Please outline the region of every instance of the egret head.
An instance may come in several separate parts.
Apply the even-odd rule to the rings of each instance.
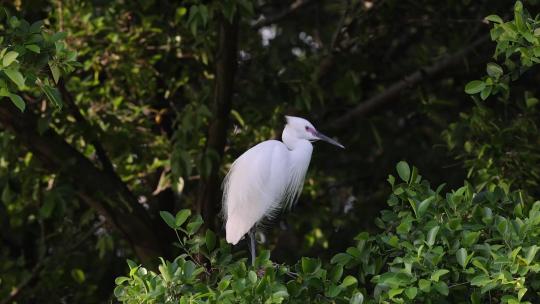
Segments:
[[[289,116],[285,116],[287,121],[284,132],[290,132],[293,134],[289,134],[299,139],[303,139],[311,141],[315,141],[322,140],[339,147],[344,148],[340,143],[325,135],[317,131],[311,123],[305,119],[298,117]]]

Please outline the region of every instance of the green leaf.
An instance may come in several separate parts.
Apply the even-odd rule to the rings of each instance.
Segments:
[[[465,268],[468,262],[467,259],[467,250],[464,248],[460,248],[456,253],[456,258],[459,264],[464,268]]]
[[[130,270],[138,268],[139,265],[134,262],[133,260],[129,259],[126,260],[126,261]]]
[[[473,292],[470,297],[471,303],[472,304],[481,304],[481,297],[479,292]]]
[[[355,277],[348,275],[350,276],[345,277],[345,278],[340,285],[342,288],[346,288],[357,283],[357,279]]]
[[[343,266],[339,264],[337,265],[335,265],[330,272],[328,277],[332,282],[337,283],[341,278],[343,274]]]
[[[484,82],[479,80],[475,80],[470,82],[465,86],[465,92],[468,94],[475,94],[481,92],[485,87],[486,86]]]
[[[330,298],[333,298],[339,295],[343,289],[339,286],[332,284],[328,287],[328,288],[325,293],[326,296]]]
[[[473,259],[472,262],[473,265],[477,268],[483,271],[485,274],[489,274],[488,270],[485,267],[479,259]]]
[[[432,247],[435,243],[436,237],[439,230],[439,226],[433,226],[428,233],[426,242],[429,247]]]
[[[410,168],[408,164],[404,161],[400,161],[396,166],[396,171],[397,169],[398,174],[403,181],[408,182],[410,177]]]
[[[191,210],[189,209],[181,209],[176,215],[175,219],[175,223],[176,227],[178,227],[182,226],[187,219],[191,214]]]
[[[249,281],[253,284],[257,282],[257,277],[256,273],[252,270],[251,269],[248,273],[248,277]]]
[[[492,281],[488,275],[484,274],[481,274],[474,277],[470,280],[470,284],[473,286],[483,287]]]
[[[43,204],[39,210],[40,215],[44,218],[49,218],[54,210],[57,201],[54,196],[46,196]]]
[[[202,218],[198,213],[190,222],[186,227],[189,235],[191,235],[195,234],[203,223],[203,219]]]
[[[49,101],[54,104],[57,108],[61,109],[63,106],[62,98],[60,93],[57,88],[51,86],[47,84],[41,86],[41,88],[44,93]]]
[[[240,125],[242,127],[246,126],[245,125],[245,122],[241,116],[239,112],[233,109],[232,111],[231,109],[231,114]]]
[[[15,61],[19,54],[20,53],[18,53],[14,51],[8,51],[4,56],[2,61],[3,67],[7,67],[8,66],[13,62]]]
[[[124,282],[129,280],[130,278],[123,276],[119,276],[121,277],[117,277],[115,280],[115,284],[117,285],[121,285]]]
[[[391,299],[400,294],[405,290],[402,288],[393,288],[388,291],[388,297]]]
[[[514,8],[514,22],[517,28],[520,32],[526,31],[527,30],[524,19],[523,12],[523,5],[521,1],[516,1]]]
[[[9,95],[8,95],[13,104],[22,112],[26,111],[25,110],[25,103],[23,99],[18,95],[10,93]]]
[[[321,263],[318,259],[303,257],[301,260],[302,271],[305,273],[310,274],[314,273],[318,270],[320,269]]]
[[[536,245],[533,245],[529,247],[526,252],[525,259],[528,265],[533,261],[537,253],[540,248]]]
[[[362,293],[360,292],[358,292],[350,298],[349,304],[362,304],[364,300],[364,297]]]
[[[2,71],[21,89],[21,90],[25,88],[25,80],[22,74],[17,70],[10,68],[8,68]]]
[[[491,62],[487,64],[486,70],[488,75],[495,78],[498,78],[503,75],[504,71],[503,71],[502,67],[495,63]]]
[[[44,23],[43,21],[36,21],[30,26],[29,31],[31,33],[39,33]]]
[[[222,278],[218,285],[218,290],[223,291],[229,286],[231,281],[230,280],[230,276],[225,276],[227,277]]]
[[[49,65],[53,78],[54,82],[57,84],[61,75],[61,73],[59,67],[55,64],[50,62]]]
[[[526,288],[520,288],[518,292],[518,302],[521,301],[521,300],[528,289]]]
[[[411,277],[409,274],[405,273],[404,273],[387,272],[375,277],[377,283],[387,285],[393,288],[395,288],[408,285],[411,281]]]
[[[57,41],[65,39],[67,37],[67,33],[63,32],[58,32],[54,34],[50,37],[51,42],[53,42],[53,43]]]
[[[538,99],[533,97],[530,97],[526,99],[526,106],[527,108],[531,108],[535,106],[537,103],[538,105],[539,100]]]
[[[164,263],[158,266],[158,270],[160,271],[162,277],[165,282],[171,282],[172,279],[170,271],[168,266]]]
[[[236,6],[236,2],[234,1],[223,1],[222,3],[223,7],[222,12],[228,21],[232,23],[237,7]]]
[[[411,229],[413,220],[412,216],[407,216],[407,217],[403,219],[396,229],[397,233],[400,234],[407,234]],[[410,203],[414,212],[414,202],[410,201]]]
[[[206,5],[200,4],[198,8],[199,14],[201,17],[203,25],[205,27],[208,22],[208,10]]]
[[[253,16],[254,12],[253,3],[253,1],[247,0],[239,0],[239,3],[242,8],[246,11],[248,16]]]
[[[433,196],[422,201],[418,206],[417,212],[419,217],[423,216],[429,207],[429,206],[433,200],[437,197]]]
[[[412,300],[416,297],[417,293],[417,288],[415,287],[410,287],[405,290],[405,292],[406,296],[411,300]]]
[[[205,240],[206,246],[210,252],[211,251],[215,248],[216,241],[216,237],[214,232],[210,230],[208,230],[206,231]]]
[[[389,175],[387,179],[388,183],[393,187],[395,182],[395,177],[393,175]]]
[[[40,48],[39,46],[34,44],[29,44],[31,45],[25,45],[25,49],[26,48],[31,51],[35,53],[40,53]]]
[[[434,284],[434,287],[436,291],[445,296],[448,296],[449,292],[449,288],[447,284],[443,281],[439,281]]]
[[[445,274],[449,273],[449,270],[445,269],[441,269],[437,270],[432,274],[430,279],[435,282],[438,282],[441,276],[445,275]]]
[[[497,15],[490,15],[486,17],[485,16],[485,20],[490,21],[496,23],[502,24],[503,22],[503,20]]]
[[[469,247],[476,243],[478,241],[480,234],[480,232],[474,231],[466,231],[464,234],[462,241],[462,245],[466,247]]]
[[[431,289],[431,281],[425,280],[426,279],[421,279],[418,281],[418,285],[420,289],[421,290],[425,293],[429,293]]]
[[[418,175],[418,170],[414,165],[411,172],[410,182],[411,184],[418,183],[420,182],[421,178],[422,177]]]
[[[486,86],[480,93],[480,97],[482,100],[486,100],[491,94],[493,87],[493,86],[489,85],[491,86]]]
[[[168,226],[174,229],[177,229],[178,227],[177,225],[176,227],[175,219],[172,214],[167,211],[160,211],[159,213],[161,217],[166,223]]]
[[[82,284],[85,280],[85,275],[83,271],[81,269],[77,268],[71,271],[71,275],[76,282],[80,284]]]
[[[346,253],[339,253],[335,255],[332,257],[331,262],[333,264],[337,264],[344,265],[348,263],[352,258],[353,257]]]

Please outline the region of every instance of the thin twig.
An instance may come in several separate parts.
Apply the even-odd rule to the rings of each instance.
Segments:
[[[336,46],[341,35],[343,26],[346,18],[348,16],[350,8],[351,8],[351,2],[350,0],[346,0],[346,4],[335,31],[332,37],[332,39],[330,45],[329,51],[332,52],[336,49]]]
[[[298,10],[303,7],[317,0],[296,0],[288,7],[284,10],[279,12],[274,15],[268,16],[264,16],[250,26],[254,29],[258,29],[262,27],[270,25],[279,21],[290,15]]]

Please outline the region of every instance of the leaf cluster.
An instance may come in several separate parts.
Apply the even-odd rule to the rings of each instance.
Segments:
[[[179,245],[186,252],[171,262],[162,261],[157,273],[131,262],[129,276],[116,278],[115,296],[124,303],[295,303],[454,303],[468,298],[471,303],[484,303],[494,299],[501,299],[496,303],[534,303],[539,300],[540,282],[536,274],[540,271],[540,259],[537,255],[540,241],[540,202],[535,202],[518,191],[514,192],[499,187],[491,191],[475,192],[469,183],[453,191],[443,192],[444,184],[435,189],[404,161],[397,164],[398,179],[391,175],[387,179],[393,191],[387,201],[388,207],[375,222],[382,231],[371,235],[364,231],[356,236],[357,244],[336,255],[329,261],[304,257],[292,266],[275,264],[270,259],[269,251],[265,251],[258,256],[254,267],[247,266],[246,259],[231,253],[231,247],[222,239],[216,240],[215,234],[208,229],[205,234],[195,234],[202,222],[198,215],[187,221],[190,211],[182,210],[176,216],[163,212],[162,217],[170,227],[180,232]]]

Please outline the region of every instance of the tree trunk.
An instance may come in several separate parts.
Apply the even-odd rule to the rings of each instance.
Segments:
[[[218,50],[216,56],[216,80],[215,84],[212,108],[213,119],[210,123],[208,132],[206,148],[204,153],[205,157],[210,157],[211,161],[211,168],[209,174],[201,179],[198,198],[198,208],[204,219],[207,226],[211,229],[215,230],[221,193],[220,186],[219,170],[226,142],[227,129],[229,122],[229,115],[231,108],[234,84],[234,80],[237,64],[238,16],[234,16],[232,23],[222,17],[219,24],[219,33]]]

